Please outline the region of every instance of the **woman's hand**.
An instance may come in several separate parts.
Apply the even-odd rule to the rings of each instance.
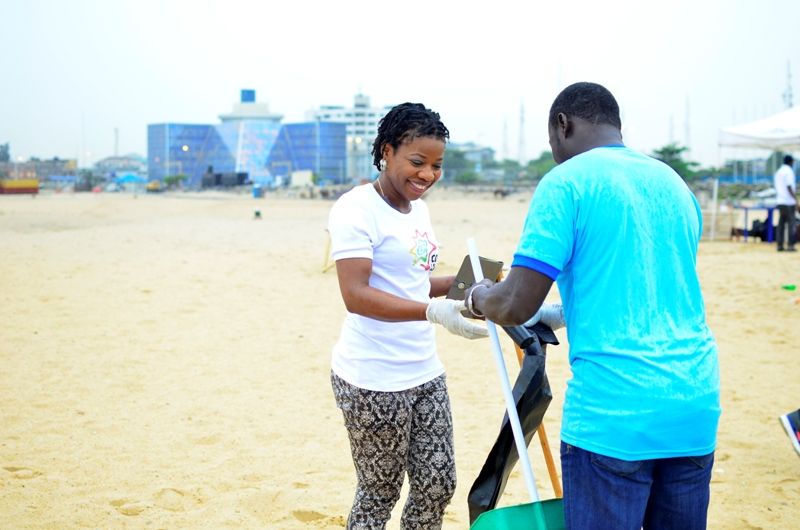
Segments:
[[[429,322],[441,325],[454,334],[470,339],[484,338],[488,336],[488,331],[486,327],[478,324],[464,317],[460,312],[465,309],[464,301],[460,300],[446,299],[432,299],[428,305],[426,311],[426,317]]]
[[[563,308],[562,304],[543,304],[540,308],[524,325],[526,327],[531,327],[537,323],[540,322],[548,326],[554,331],[566,326],[563,313]]]

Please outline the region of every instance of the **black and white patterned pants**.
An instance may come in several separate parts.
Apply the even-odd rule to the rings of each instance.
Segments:
[[[358,480],[355,498],[347,523],[347,530],[383,530],[400,495],[405,473],[409,476],[410,490],[401,518],[401,528],[405,530],[435,530],[441,528],[444,512],[454,493],[456,485],[452,419],[445,374],[419,386],[399,392],[382,392],[366,390],[352,385],[331,373],[331,379],[337,405],[342,411],[350,440],[352,456]]]

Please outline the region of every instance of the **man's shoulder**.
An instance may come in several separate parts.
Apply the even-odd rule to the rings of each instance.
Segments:
[[[581,177],[586,177],[589,181],[593,181],[595,177],[608,171],[616,172],[636,167],[638,172],[645,171],[670,172],[671,168],[667,165],[645,154],[625,146],[615,146],[591,149],[575,156],[552,169],[546,176],[551,176],[555,178],[566,179],[574,183],[579,182]]]
[[[643,153],[625,146],[607,146],[591,149],[579,154],[567,161],[561,165],[571,165],[577,167],[582,167],[594,168],[608,164],[609,165],[617,165],[623,163],[627,164],[633,161],[646,164],[658,164],[657,160]]]

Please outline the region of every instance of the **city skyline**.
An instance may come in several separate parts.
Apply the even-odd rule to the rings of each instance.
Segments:
[[[238,98],[240,88],[256,89],[258,100],[283,117],[283,123],[301,122],[309,110],[325,105],[351,105],[355,94],[365,93],[376,107],[417,100],[440,112],[454,142],[473,142],[494,148],[499,158],[532,158],[548,149],[546,123],[550,103],[561,88],[575,81],[596,81],[613,91],[621,106],[625,142],[647,153],[673,142],[690,147],[688,157],[706,166],[719,166],[725,159],[755,156],[762,151],[718,147],[718,129],[768,116],[785,108],[787,88],[796,104],[800,95],[800,35],[790,23],[800,19],[800,3],[785,0],[737,2],[734,8],[722,1],[653,3],[622,1],[599,4],[579,1],[562,8],[501,0],[490,5],[476,2],[439,2],[434,5],[413,1],[395,5],[358,1],[335,3],[304,1],[276,5],[260,2],[122,1],[111,3],[10,0],[4,8],[5,29],[0,36],[0,45],[6,52],[5,82],[0,83],[0,143],[10,142],[12,158],[76,158],[83,167],[115,153],[147,155],[147,125],[153,123],[214,123]],[[520,110],[524,107],[524,130],[520,131]]]

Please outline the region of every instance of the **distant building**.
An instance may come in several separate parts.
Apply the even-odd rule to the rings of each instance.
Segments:
[[[330,105],[324,105],[307,113],[307,119],[314,121],[328,121],[346,124],[347,159],[346,173],[349,180],[354,181],[371,178],[377,171],[373,164],[372,147],[377,132],[378,122],[390,110],[392,106],[377,107],[371,106],[369,97],[362,94],[355,94],[353,107]]]
[[[466,159],[476,164],[476,171],[481,171],[482,167],[488,162],[494,161],[495,157],[495,151],[493,148],[479,145],[472,142],[467,142],[465,143],[451,143],[448,147],[462,151],[464,154]]]
[[[234,104],[231,112],[226,114],[219,115],[220,120],[224,123],[233,122],[237,122],[245,120],[251,120],[261,122],[271,122],[278,125],[284,116],[270,112],[269,107],[267,103],[258,103],[255,99],[255,90],[243,89],[240,96],[240,102]]]
[[[34,179],[45,180],[49,177],[56,176],[75,175],[77,171],[77,160],[73,159],[61,159],[57,157],[47,160],[43,160],[33,157],[27,161],[0,162],[0,175],[4,175],[8,178],[13,179]]]
[[[288,181],[292,172],[301,170],[312,171],[320,182],[340,183],[346,181],[345,162],[346,129],[343,124],[320,121],[306,123],[280,124],[282,116],[270,112],[266,104],[255,102],[255,90],[242,90],[240,103],[235,104],[231,113],[219,115],[222,123],[216,125],[164,123],[148,125],[148,171],[150,180],[162,180],[169,175],[186,175],[188,187],[200,187],[209,175],[246,175],[250,181],[271,185]]]
[[[133,154],[107,157],[96,162],[94,166],[95,171],[108,178],[113,178],[119,176],[130,174],[143,177],[147,176],[147,159],[137,154]]]

